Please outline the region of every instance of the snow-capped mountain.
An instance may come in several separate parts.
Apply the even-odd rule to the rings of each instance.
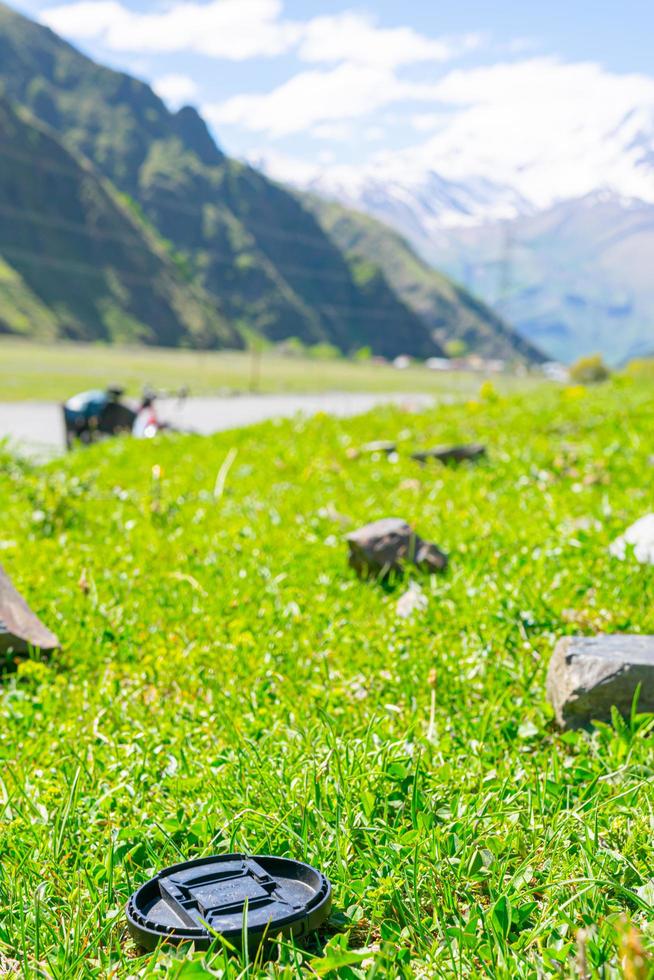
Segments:
[[[654,291],[649,284],[654,263],[654,108],[635,107],[605,128],[590,124],[567,144],[544,148],[542,157],[515,154],[511,165],[491,143],[465,153],[465,167],[449,132],[417,150],[386,157],[367,167],[308,168],[294,179],[297,185],[374,216],[404,234],[424,259],[454,276],[496,308],[527,337],[555,356],[568,360],[584,352],[598,349],[614,362],[654,347]],[[284,178],[284,166],[268,165],[275,177]]]
[[[272,155],[258,162],[274,177],[374,215],[410,235],[419,247],[437,230],[485,224],[532,214],[565,200],[581,198],[598,190],[608,190],[620,197],[654,203],[654,107],[635,107],[615,120],[609,117],[604,125],[571,126],[568,142],[532,142],[522,151],[513,144],[506,151],[486,134],[486,141],[465,124],[465,118],[421,145],[395,154],[385,153],[364,167],[306,165],[295,171],[285,158]]]
[[[485,221],[502,220],[531,212],[532,208],[527,200],[511,187],[500,185],[484,177],[474,177],[466,181],[449,180],[432,170],[410,173],[379,169],[361,173],[343,170],[320,174],[307,183],[306,189],[324,196],[332,197],[354,208],[365,211],[400,228],[403,232],[427,237],[437,229],[475,225]]]
[[[625,170],[630,170],[630,176],[635,179],[637,187],[631,186],[632,193],[636,189],[636,195],[650,202],[654,202],[654,109],[633,109],[622,121],[616,132],[612,135],[617,146],[622,148],[625,160]]]
[[[275,179],[288,182],[300,189],[337,201],[353,209],[367,213],[392,226],[409,238],[420,251],[428,254],[431,237],[443,229],[475,226],[484,223],[504,220],[532,213],[534,209],[531,203],[511,186],[500,184],[484,176],[477,176],[464,180],[448,180],[435,170],[404,166],[395,159],[365,168],[357,168],[344,166],[321,169],[311,167],[289,168],[286,160],[271,156],[257,159],[256,164]]]

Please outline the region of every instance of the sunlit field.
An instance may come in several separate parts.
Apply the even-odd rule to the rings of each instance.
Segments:
[[[507,399],[492,395],[418,415],[390,408],[347,422],[326,418],[270,424],[208,438],[171,436],[145,443],[119,440],[76,452],[44,469],[0,456],[1,561],[64,647],[48,664],[28,660],[0,687],[0,963],[20,975],[64,978],[158,976],[494,977],[576,977],[581,956],[591,976],[622,976],[621,959],[652,939],[653,718],[642,716],[591,732],[559,733],[544,697],[544,678],[553,643],[563,633],[654,632],[654,570],[609,557],[607,545],[630,522],[653,508],[651,470],[654,399],[650,386],[620,380],[594,389],[548,389]],[[132,890],[159,869],[184,858],[239,850],[304,858],[327,874],[334,887],[334,910],[327,926],[303,948],[284,945],[276,962],[254,968],[218,950],[205,955],[167,949],[143,958],[127,936],[123,907]],[[427,607],[402,620],[395,609],[411,578],[386,584],[359,581],[346,565],[345,531],[384,515],[405,517],[451,555],[448,573],[420,581]],[[456,468],[416,464],[408,452],[450,440],[486,442],[488,459]],[[356,453],[362,442],[397,438],[399,458]]]
[[[140,347],[132,348],[64,344],[46,345],[5,339],[0,341],[0,401],[33,399],[44,400],[63,400],[75,392],[112,383],[124,385],[130,394],[137,396],[145,385],[172,392],[186,386],[193,395],[253,392],[311,392],[334,391],[381,392],[428,392],[469,396],[479,387],[479,375],[466,372],[433,372],[421,365],[402,370],[370,362],[358,363],[346,360],[319,360],[265,352],[259,356],[237,352],[203,352]],[[539,379],[502,377],[493,381],[504,391],[525,389]]]

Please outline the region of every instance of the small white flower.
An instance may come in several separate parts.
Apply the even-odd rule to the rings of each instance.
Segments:
[[[398,617],[405,619],[410,618],[414,612],[426,609],[428,604],[428,599],[418,584],[411,583],[407,591],[398,600],[396,606],[396,613]]]

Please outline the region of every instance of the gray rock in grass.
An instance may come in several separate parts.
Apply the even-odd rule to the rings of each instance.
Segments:
[[[369,524],[348,535],[347,539],[349,547],[349,564],[361,577],[378,576],[382,577],[393,572],[399,573],[408,565],[413,565],[426,572],[433,573],[445,570],[448,560],[447,555],[434,544],[423,540],[405,520],[394,518],[385,518]]]
[[[4,656],[13,654],[20,655],[27,653],[32,648],[47,653],[59,647],[59,643],[56,636],[40,621],[17,591],[6,573],[0,564],[0,655]]]
[[[593,720],[610,721],[613,706],[625,717],[630,714],[635,694],[640,684],[637,711],[654,712],[654,636],[619,634],[593,637],[577,636],[562,638],[557,645],[549,665],[547,680],[547,695],[553,706],[558,724],[566,728],[588,727]]]
[[[468,444],[466,445],[446,445],[434,447],[430,449],[414,452],[411,457],[418,462],[424,463],[432,459],[444,463],[458,463],[475,460],[486,455],[486,447],[481,444]]]

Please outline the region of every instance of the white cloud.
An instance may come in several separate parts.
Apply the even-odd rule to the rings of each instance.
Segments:
[[[382,28],[369,16],[351,11],[346,11],[337,15],[314,18],[304,25],[303,34],[298,53],[303,61],[316,63],[345,62],[390,68],[427,61],[440,62],[449,60],[481,45],[481,35],[471,34],[458,38],[429,38],[418,33],[410,27]]]
[[[538,58],[462,71],[453,71],[420,94],[434,106],[421,114],[402,113],[404,118],[429,136],[415,146],[398,151],[388,145],[362,166],[339,165],[326,168],[306,166],[278,155],[266,154],[268,171],[360,205],[369,195],[388,190],[389,198],[428,201],[441,226],[450,207],[452,223],[461,223],[463,213],[472,221],[510,216],[519,210],[545,208],[557,201],[581,196],[606,188],[624,197],[654,202],[654,78],[640,74],[618,75],[592,63],[567,64],[552,58]],[[385,111],[380,117],[387,122],[392,114]]]
[[[162,9],[144,13],[131,9],[119,0],[76,0],[45,9],[41,14],[42,21],[56,31],[78,40],[95,40],[114,51],[166,52],[187,51],[235,61],[256,57],[281,55],[295,49],[300,59],[309,63],[334,63],[347,62],[389,68],[420,62],[443,62],[478,47],[481,42],[480,35],[470,34],[454,38],[429,38],[408,27],[382,28],[372,17],[352,11],[300,21],[283,18],[283,0],[174,0]]]
[[[44,10],[41,20],[58,33],[80,40],[97,40],[110,50],[166,53],[178,51],[193,51],[218,58],[239,61],[260,56],[272,56],[284,53],[300,39],[300,28],[298,24],[280,19],[282,8],[281,0],[212,0],[208,3],[192,2],[174,3],[166,9],[150,13],[141,13],[131,10],[116,0],[82,0]]]
[[[261,170],[275,180],[284,181],[300,186],[306,186],[320,175],[320,168],[314,161],[310,162],[274,149],[266,149],[266,152],[250,153],[247,158],[249,163],[254,167]]]
[[[326,122],[318,124],[311,129],[310,133],[314,138],[336,142],[343,142],[352,138],[353,132],[351,124],[336,121],[334,122]]]
[[[586,189],[600,185],[607,174],[625,167],[624,144],[617,145],[612,134],[632,108],[654,103],[654,79],[641,75],[615,75],[592,63],[567,64],[553,58],[534,58],[482,67],[453,70],[432,84],[408,82],[387,66],[345,62],[332,69],[303,71],[270,92],[242,95],[206,107],[205,111],[215,126],[229,124],[277,138],[308,131],[323,139],[344,140],[349,136],[344,127],[353,120],[368,119],[367,126],[380,126],[379,110],[392,105],[425,104],[425,112],[406,112],[405,119],[419,132],[430,134],[428,141],[396,156],[399,170],[406,167],[437,170],[450,180],[482,175],[513,186],[537,205],[550,198],[552,186],[569,187],[571,193],[584,193]]]
[[[80,2],[47,9],[41,13],[41,20],[48,26],[57,31],[80,40],[88,40],[100,37],[110,31],[114,25],[130,13],[118,3],[113,0],[101,0],[85,2]]]
[[[409,122],[414,129],[420,132],[432,132],[441,127],[450,119],[449,114],[442,112],[430,112],[428,113],[419,113],[411,116]]]
[[[198,89],[196,84],[193,79],[185,75],[179,74],[170,74],[161,77],[153,83],[153,87],[156,93],[173,109],[181,106],[193,99],[198,94]]]
[[[652,182],[648,174],[638,179],[635,152],[629,149],[630,136],[624,129],[628,115],[636,108],[654,107],[654,78],[641,75],[615,75],[592,63],[567,64],[551,58],[540,58],[450,73],[434,87],[434,99],[453,107],[447,123],[424,145],[411,151],[412,161],[436,169],[450,180],[485,175],[500,183],[510,184],[536,205],[546,205],[558,197],[575,196],[607,184],[629,185],[634,196],[640,196]]]
[[[229,124],[279,137],[301,132],[327,121],[344,121],[363,117],[385,106],[399,101],[431,98],[435,87],[400,80],[389,69],[345,63],[329,71],[308,71],[300,73],[269,93],[236,96],[221,103],[203,107],[205,114],[217,126]]]

